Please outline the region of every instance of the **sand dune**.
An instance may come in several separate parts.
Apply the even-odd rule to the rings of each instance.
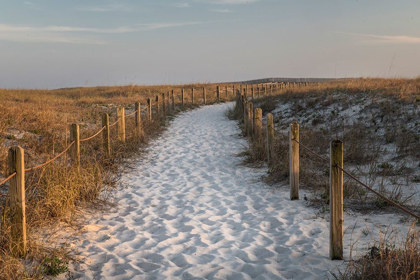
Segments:
[[[123,176],[124,187],[119,193],[119,208],[112,212],[90,218],[84,234],[75,243],[84,261],[73,268],[75,278],[93,279],[325,279],[330,270],[343,262],[329,260],[328,253],[329,228],[326,220],[315,217],[313,209],[305,206],[303,201],[289,201],[287,189],[273,189],[265,185],[260,178],[264,173],[263,169],[248,168],[241,165],[241,158],[237,156],[248,143],[238,136],[239,131],[234,121],[228,121],[224,114],[230,104],[223,104],[205,107],[182,114],[173,121],[166,132],[150,147],[145,157],[138,161],[136,169]]]

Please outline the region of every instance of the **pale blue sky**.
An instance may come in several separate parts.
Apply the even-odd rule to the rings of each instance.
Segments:
[[[114,0],[92,1],[68,0],[12,1],[0,0],[0,88],[51,88],[79,86],[134,84],[172,84],[196,82],[215,82],[234,81],[270,77],[315,77],[396,76],[415,77],[420,75],[420,0],[335,1],[331,0],[154,0]]]

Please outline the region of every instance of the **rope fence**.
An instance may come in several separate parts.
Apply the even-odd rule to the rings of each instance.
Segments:
[[[59,154],[53,158],[44,163],[37,166],[31,168],[25,169],[25,172],[30,172],[43,167],[46,166],[54,161],[66,153],[75,143],[74,141],[72,142],[71,142],[69,146],[63,151]]]
[[[101,128],[98,132],[91,136],[87,138],[79,140],[81,141],[79,142],[85,142],[90,140],[94,138],[99,135],[102,131],[106,129],[105,125],[104,127]]]
[[[161,93],[162,98],[156,97],[156,103],[149,98],[145,107],[141,109],[140,102],[135,102],[135,111],[125,116],[123,107],[116,108],[116,120],[110,124],[110,118],[108,113],[102,114],[102,126],[96,133],[86,138],[80,139],[79,125],[74,123],[70,127],[70,144],[60,153],[42,164],[29,168],[24,168],[25,162],[24,149],[18,146],[11,147],[9,150],[9,173],[6,178],[0,181],[0,187],[9,181],[9,193],[10,209],[14,209],[9,214],[13,219],[11,226],[13,248],[13,252],[16,256],[23,257],[27,254],[26,226],[26,221],[25,210],[26,206],[25,195],[25,172],[30,172],[45,167],[61,157],[65,154],[69,152],[71,164],[80,168],[80,159],[81,153],[80,144],[86,142],[95,138],[102,134],[103,148],[106,156],[110,156],[112,152],[110,133],[110,128],[117,125],[117,137],[119,142],[124,144],[126,140],[125,135],[126,128],[125,119],[131,116],[135,115],[135,137],[142,137],[143,133],[143,122],[151,121],[155,118],[162,119],[166,117],[168,113],[174,112],[177,107],[182,111],[187,108],[184,99],[185,92],[182,90],[181,95],[174,93],[174,89],[166,93]],[[209,104],[208,96],[211,95],[211,102],[230,101],[235,94],[235,88],[233,85],[231,93],[222,98],[219,86],[216,91],[203,87],[199,89],[195,88],[191,90],[191,105],[204,105]],[[202,95],[202,102],[198,102],[194,95],[199,93],[200,91]],[[143,119],[140,114],[146,111],[148,117]]]
[[[16,175],[16,172],[13,173],[8,177],[4,179],[4,180],[0,182],[0,185],[2,185],[9,181],[11,179]]]
[[[267,160],[269,167],[272,162],[273,150],[273,146],[275,134],[284,138],[288,137],[289,147],[289,168],[290,200],[299,199],[299,152],[300,148],[311,154],[324,163],[328,163],[330,168],[330,259],[343,260],[343,222],[344,218],[343,211],[343,174],[344,174],[359,184],[391,205],[396,207],[405,213],[420,221],[420,216],[394,201],[385,196],[362,182],[349,172],[343,168],[344,150],[343,142],[339,140],[335,140],[331,142],[330,153],[330,159],[323,157],[299,141],[299,125],[296,121],[291,123],[288,135],[275,129],[273,116],[270,112],[266,117],[266,138]],[[236,101],[235,110],[243,121],[245,135],[249,137],[251,141],[261,141],[261,134],[263,136],[261,108],[254,108],[253,102],[248,102],[249,98],[242,90],[236,92]],[[277,87],[277,92],[287,88],[292,88],[298,85],[288,85]],[[262,92],[266,93],[267,87],[263,87]],[[299,86],[307,86],[307,83]],[[254,94],[251,99],[255,98]],[[253,89],[250,91],[255,93]]]

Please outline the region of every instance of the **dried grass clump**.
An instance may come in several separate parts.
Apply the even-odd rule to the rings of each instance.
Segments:
[[[39,231],[61,222],[74,224],[80,206],[98,209],[114,205],[114,190],[119,176],[130,164],[126,159],[139,154],[147,143],[158,135],[167,123],[168,119],[153,112],[153,121],[148,121],[146,117],[142,116],[142,136],[136,133],[134,117],[127,117],[126,122],[126,142],[122,143],[116,140],[116,127],[111,128],[112,156],[107,156],[103,151],[101,135],[89,141],[81,143],[81,163],[80,168],[73,166],[70,156],[66,154],[48,166],[26,174],[26,206],[28,245],[28,253],[24,260],[11,255],[8,184],[0,186],[0,279],[42,279],[45,274],[52,275],[65,272],[69,254],[67,248],[54,248],[54,240],[45,245],[37,238]],[[2,114],[0,121],[0,173],[0,179],[6,174],[7,152],[10,146],[19,145],[25,149],[25,160],[26,168],[30,168],[46,161],[68,146],[68,125],[78,122],[82,139],[91,136],[101,128],[101,116],[104,112],[110,114],[111,122],[115,121],[117,107],[122,106],[129,110],[134,110],[134,103],[139,101],[144,109],[148,97],[153,99],[174,89],[177,106],[179,106],[179,93],[181,88],[199,88],[206,87],[208,103],[214,102],[216,85],[204,85],[196,84],[179,86],[135,86],[57,89],[58,90],[12,90],[0,89],[0,110]],[[190,96],[186,95],[186,105],[182,108],[177,107],[175,111],[167,115],[171,117],[177,113],[197,106],[190,103]],[[202,102],[201,94],[196,94],[196,102]]]
[[[419,240],[420,234],[419,230],[413,226],[409,231],[405,239],[399,242],[394,238],[387,240],[383,238],[372,247],[370,249],[368,253],[355,261],[351,261],[344,272],[337,273],[340,275],[335,275],[336,279],[349,280],[415,280],[420,279],[420,244]]]

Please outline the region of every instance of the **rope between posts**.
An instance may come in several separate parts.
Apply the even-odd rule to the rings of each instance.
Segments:
[[[125,115],[125,119],[126,118],[135,114],[139,111],[136,110],[135,111],[129,114]]]
[[[291,139],[294,141],[298,143],[300,147],[301,145],[305,150],[314,155],[323,161],[327,162],[328,164],[329,160],[323,157],[309,149],[309,148],[301,143],[297,140],[295,139]]]
[[[13,173],[8,177],[1,182],[0,181],[0,185],[2,185],[8,181],[12,178],[18,173],[15,172]]]
[[[398,208],[404,212],[410,215],[420,221],[420,216],[413,213],[407,209],[403,207],[397,203],[393,201],[376,191],[370,187],[363,183],[354,176],[345,170],[340,166],[339,165],[335,165],[335,166],[352,179],[354,180],[364,187],[378,196],[385,200],[389,203]]]
[[[398,208],[402,211],[414,217],[420,221],[420,216],[412,212],[386,197],[373,189],[362,182],[354,176],[345,170],[340,166],[339,165],[335,165],[335,167],[339,168],[341,171],[361,185],[373,193],[385,200],[389,203]],[[317,157],[323,161],[328,162],[329,160],[325,158],[324,158],[311,150],[307,147],[299,142],[299,141],[295,139],[291,139],[296,142],[306,150]]]
[[[53,158],[42,164],[31,168],[25,169],[25,172],[29,172],[40,168],[45,166],[54,161],[64,154],[70,149],[73,144],[75,144],[75,141],[72,141],[69,146],[63,151],[59,154]]]
[[[119,119],[117,119],[117,121],[109,125],[109,127],[112,127],[116,125],[119,121]]]
[[[105,128],[106,130],[106,126],[105,126],[101,128],[98,132],[91,136],[87,138],[79,140],[81,141],[79,142],[84,142],[92,139],[99,135]]]

